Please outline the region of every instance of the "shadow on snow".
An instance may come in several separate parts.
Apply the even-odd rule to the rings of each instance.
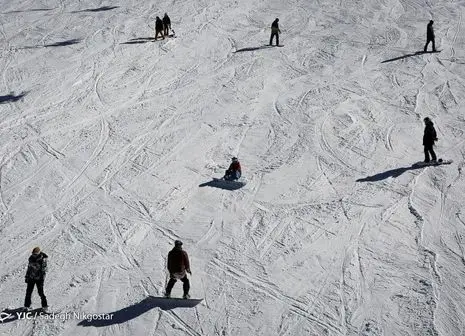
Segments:
[[[0,96],[0,104],[8,103],[11,102],[15,102],[23,98],[26,94],[26,92],[24,92],[18,95],[14,95],[14,93],[10,93],[10,94],[4,96]]]
[[[46,47],[57,47],[68,46],[72,45],[77,44],[82,40],[80,39],[69,39],[71,40],[66,40],[48,44],[43,45],[29,46],[21,47],[16,49],[30,49]]]
[[[73,13],[90,12],[99,12],[112,10],[120,7],[118,6],[105,6],[101,7],[92,9],[87,9],[76,11],[70,12]]]
[[[434,51],[427,52],[421,51],[417,51],[417,52],[400,56],[395,58],[390,59],[382,61],[381,63],[385,63],[399,60],[404,59],[410,57],[416,56],[428,53],[437,53],[440,51]]]
[[[46,11],[50,11],[56,8],[45,8],[39,9],[41,8],[37,8],[35,9],[22,10],[18,10],[7,12],[1,13],[4,14],[11,14],[15,13],[30,12],[37,12]]]
[[[138,37],[140,38],[135,38],[128,40],[130,41],[119,43],[122,44],[141,44],[149,42],[154,42],[156,41],[154,37]]]
[[[264,45],[263,46],[253,47],[249,47],[238,49],[233,53],[236,53],[248,51],[252,51],[271,48],[274,46]]]
[[[217,179],[213,179],[213,180],[200,184],[199,187],[204,187],[206,186],[213,187],[221,189],[230,190],[236,190],[241,188],[245,185],[244,184],[236,181],[226,181]]]
[[[88,327],[104,327],[117,324],[125,323],[147,312],[152,309],[157,307],[163,310],[170,310],[176,308],[190,308],[194,307],[202,301],[202,299],[190,299],[186,300],[182,299],[170,299],[159,297],[148,296],[148,297],[139,302],[127,307],[114,312],[108,313],[108,315],[112,314],[112,318],[106,320],[102,319],[98,320],[84,320],[78,323],[79,326]]]
[[[426,166],[420,164],[420,162],[418,162],[409,167],[404,167],[393,169],[387,171],[363,178],[357,179],[356,182],[374,182],[383,180],[389,178],[389,177],[396,178],[403,174],[405,172],[409,170],[413,170],[423,168]]]

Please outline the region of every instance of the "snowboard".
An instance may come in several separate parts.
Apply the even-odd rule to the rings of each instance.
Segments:
[[[413,165],[416,166],[426,166],[424,167],[430,166],[434,166],[447,165],[453,163],[453,160],[444,160],[441,158],[435,162],[431,161],[427,163],[428,162],[419,162]]]
[[[280,44],[282,45],[272,45],[266,44],[263,46],[267,47],[271,47],[269,48],[274,47],[284,47],[284,45]]]

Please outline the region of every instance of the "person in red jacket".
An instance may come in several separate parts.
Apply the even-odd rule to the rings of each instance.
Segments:
[[[191,274],[189,259],[186,251],[182,250],[182,244],[183,244],[180,240],[176,240],[174,248],[168,253],[167,267],[170,274],[170,278],[165,291],[165,297],[170,298],[172,288],[173,288],[177,280],[181,280],[183,283],[183,298],[186,299],[190,298],[189,294],[190,286],[189,280],[186,273]]]
[[[241,167],[240,162],[239,162],[237,157],[233,157],[232,160],[232,161],[228,169],[229,170],[226,170],[224,178],[226,180],[236,180],[240,178],[241,176]]]

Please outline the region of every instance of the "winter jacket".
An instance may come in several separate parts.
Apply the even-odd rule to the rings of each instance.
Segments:
[[[157,31],[162,31],[163,29],[163,24],[162,20],[158,17],[156,18],[155,29]]]
[[[164,16],[162,21],[164,26],[166,27],[170,27],[171,23],[170,19],[168,15],[166,15]]]
[[[241,172],[241,166],[239,162],[240,161],[235,161],[237,162],[232,162],[229,167],[228,170],[229,171],[233,171],[231,172],[237,171]]]
[[[38,254],[32,254],[29,258],[29,262],[25,278],[25,282],[36,281],[44,281],[47,270],[47,260],[48,256],[45,253],[41,252]]]
[[[273,21],[273,22],[271,26],[271,29],[272,33],[280,33],[279,24],[278,25],[278,20],[277,20]]]
[[[190,272],[190,268],[189,259],[186,251],[182,250],[182,248],[180,247],[174,247],[168,254],[168,262],[167,264],[168,270],[171,274],[184,272],[185,271]]]
[[[437,139],[437,136],[436,131],[434,127],[434,125],[432,121],[428,121],[425,126],[423,140],[423,145],[426,146],[432,146]]]
[[[430,40],[434,39],[435,35],[434,34],[433,23],[429,22],[431,23],[428,23],[427,28],[427,39]]]

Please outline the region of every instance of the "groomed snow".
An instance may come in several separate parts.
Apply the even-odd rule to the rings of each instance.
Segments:
[[[214,0],[138,1],[0,0],[0,307],[17,308],[24,305],[26,260],[35,245],[50,256],[45,288],[52,313],[113,314],[113,320],[87,320],[67,316],[0,322],[0,335],[232,335],[361,335],[365,336],[416,335],[465,335],[465,209],[463,168],[465,160],[465,68],[464,1],[379,0],[353,1],[317,0]],[[175,239],[181,239],[192,263],[191,297],[205,299],[194,307],[181,308],[147,296],[162,296],[166,282],[166,257]],[[451,165],[413,169],[412,164],[423,159],[423,117],[433,118],[439,139],[436,149],[439,157],[455,160]],[[248,185],[235,191],[208,185],[213,177],[220,177],[234,154],[240,158]],[[169,14],[177,37],[152,42],[155,15]],[[418,54],[426,40],[426,23],[434,19],[438,53]],[[267,48],[271,22],[279,16],[283,48]],[[172,296],[183,295],[178,282]],[[32,306],[41,304],[35,290]]]

